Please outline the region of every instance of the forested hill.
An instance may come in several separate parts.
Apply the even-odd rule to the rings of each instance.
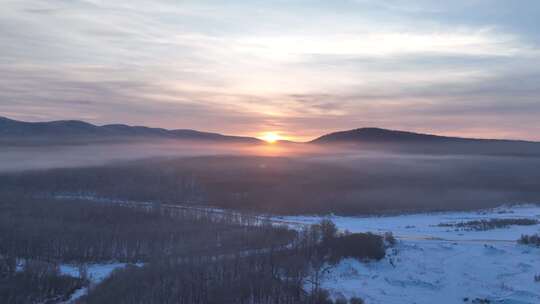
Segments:
[[[523,156],[532,157],[540,157],[540,143],[520,140],[492,139],[484,139],[442,136],[376,128],[362,128],[352,130],[336,132],[327,134],[315,139],[309,143],[314,145],[318,145],[327,149],[333,148],[339,146],[347,146],[362,150],[366,150],[373,149],[385,151],[403,152],[419,154],[434,154],[487,155]]]
[[[484,139],[457,137],[452,137],[418,133],[378,128],[360,128],[358,129],[335,132],[324,135],[313,140],[311,143],[323,144],[328,143],[413,143],[505,143],[509,144],[516,143],[521,143],[540,144],[538,143],[516,140]]]
[[[108,140],[121,138],[132,139],[170,139],[199,140],[221,142],[248,143],[257,143],[261,141],[251,137],[231,136],[214,133],[204,132],[188,129],[179,129],[171,130],[160,128],[154,128],[142,126],[132,126],[121,124],[112,124],[100,126],[77,120],[67,120],[44,122],[26,122],[0,117],[0,139],[7,140],[18,141],[39,140],[43,142],[50,141],[66,141],[75,140],[79,141],[90,140]]]

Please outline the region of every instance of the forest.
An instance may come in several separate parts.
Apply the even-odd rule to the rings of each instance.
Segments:
[[[386,248],[392,243],[388,237],[371,234],[340,234],[333,223],[327,220],[295,230],[263,220],[256,220],[251,216],[224,214],[217,216],[211,211],[182,209],[172,211],[157,204],[147,207],[132,207],[81,200],[58,200],[3,194],[0,203],[0,303],[55,303],[66,300],[74,291],[83,287],[90,287],[88,295],[80,299],[80,303],[223,303],[224,298],[230,303],[332,303],[327,292],[319,286],[327,268],[348,257],[364,260],[377,260],[384,257]],[[112,261],[139,263],[143,266],[130,266],[116,271],[100,285],[90,286],[84,270],[87,264]],[[80,277],[63,276],[59,271],[59,266],[67,263],[80,266]]]
[[[138,262],[162,255],[204,255],[218,251],[224,254],[249,249],[266,248],[271,245],[277,246],[289,243],[295,232],[282,227],[256,225],[250,217],[216,217],[200,211],[178,210],[174,212],[157,207],[146,210],[129,208],[110,204],[81,201],[52,200],[27,198],[21,199],[3,199],[0,205],[3,211],[0,215],[1,253],[22,258],[69,262],[107,261],[112,260],[123,262]]]
[[[115,162],[97,166],[6,172],[0,174],[0,190],[34,195],[43,197],[60,196],[91,196],[99,198],[207,206],[219,208],[274,214],[326,214],[331,213],[344,215],[379,214],[425,211],[471,210],[493,207],[509,202],[525,202],[534,201],[540,197],[539,189],[534,180],[540,178],[537,158],[496,157],[481,159],[469,156],[417,156],[350,156],[315,158],[245,156],[217,156],[154,158],[122,162]]]

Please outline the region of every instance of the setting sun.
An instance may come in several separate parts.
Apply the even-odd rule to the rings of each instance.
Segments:
[[[269,143],[274,143],[277,141],[285,139],[280,135],[278,133],[272,132],[264,132],[259,138]]]

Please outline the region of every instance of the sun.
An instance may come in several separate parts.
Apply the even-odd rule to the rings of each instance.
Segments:
[[[264,132],[259,138],[269,143],[274,143],[280,140],[283,140],[284,138],[282,136],[275,132]]]

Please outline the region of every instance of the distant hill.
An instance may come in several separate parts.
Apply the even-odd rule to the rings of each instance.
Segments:
[[[0,144],[30,145],[69,144],[83,144],[101,142],[133,141],[165,139],[201,141],[220,143],[239,143],[254,144],[263,143],[259,139],[251,137],[232,136],[186,129],[178,129],[172,130],[142,126],[131,126],[123,124],[112,124],[100,126],[77,120],[67,120],[44,122],[26,122],[0,117]],[[377,128],[361,128],[352,130],[329,133],[307,143],[320,145],[330,148],[339,145],[358,146],[364,149],[382,149],[402,152],[448,154],[492,154],[540,156],[540,143],[515,140],[479,139],[441,136]],[[302,145],[303,143],[288,141],[278,141],[282,145]]]
[[[347,146],[351,148],[363,150],[373,150],[403,153],[447,155],[452,154],[474,155],[515,156],[540,157],[540,143],[535,142],[515,140],[483,139],[452,137],[441,136],[375,128],[362,128],[351,130],[332,133],[322,136],[308,143],[330,148]]]
[[[99,126],[91,124],[86,122],[74,120],[68,120],[44,122],[26,122],[0,117],[0,139],[14,141],[31,141],[33,140],[42,142],[51,141],[53,142],[58,141],[66,142],[73,141],[100,140],[133,139],[173,139],[196,140],[225,142],[246,143],[259,143],[260,140],[250,137],[231,136],[215,133],[203,132],[187,129],[181,129],[171,130],[159,128],[153,128],[141,126],[131,126],[120,124],[114,124]]]
[[[313,143],[321,144],[330,143],[403,143],[415,143],[419,144],[424,143],[473,143],[477,142],[482,143],[490,142],[509,143],[524,143],[524,141],[520,141],[489,139],[479,139],[455,137],[450,137],[401,131],[376,128],[360,128],[352,130],[336,132],[324,135],[310,142]]]

